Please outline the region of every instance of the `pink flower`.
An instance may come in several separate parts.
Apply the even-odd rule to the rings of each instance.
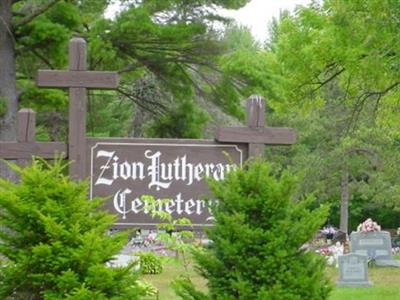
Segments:
[[[357,231],[359,232],[363,232],[365,233],[369,232],[380,231],[381,230],[381,226],[380,226],[370,218],[369,218],[366,220],[357,227]]]

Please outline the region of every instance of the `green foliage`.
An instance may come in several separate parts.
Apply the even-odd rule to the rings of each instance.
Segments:
[[[175,280],[172,285],[177,296],[184,300],[209,300],[210,298],[205,294],[201,292],[196,289],[191,281],[187,278],[180,278],[176,280]]]
[[[227,26],[224,33],[223,40],[224,43],[229,52],[240,50],[250,50],[257,51],[261,48],[258,42],[254,38],[249,27],[244,26],[233,23]]]
[[[372,198],[366,197],[356,191],[351,197],[349,203],[349,232],[356,230],[359,224],[363,222],[368,218],[373,217],[376,222],[384,229],[393,229],[399,227],[399,220],[400,216],[399,207],[387,204],[378,200],[379,196]],[[340,216],[340,206],[338,201],[331,204],[330,223],[335,224],[339,224]],[[389,203],[388,199],[384,199]]]
[[[225,112],[236,117],[243,119],[244,117],[241,101],[251,95],[256,94],[260,95],[267,99],[269,106],[274,108],[282,100],[277,98],[280,91],[275,88],[280,86],[281,82],[280,69],[279,63],[273,54],[265,50],[261,49],[260,45],[255,41],[248,28],[235,25],[231,25],[227,27],[222,40],[228,51],[222,55],[219,60],[219,65],[222,71],[222,74],[216,84],[214,90],[214,102],[224,109]]]
[[[242,97],[238,95],[239,86],[235,85],[228,77],[221,77],[217,58],[224,52],[224,46],[212,25],[214,21],[226,23],[227,20],[216,13],[215,7],[237,9],[246,4],[249,0],[216,0],[184,1],[180,0],[166,1],[151,0],[141,1],[123,1],[121,12],[112,19],[106,19],[103,14],[111,1],[105,0],[93,0],[73,1],[61,0],[54,4],[45,1],[21,0],[12,5],[13,17],[13,27],[15,31],[16,59],[18,75],[16,79],[20,93],[20,104],[25,107],[33,105],[38,114],[38,127],[48,128],[50,139],[60,137],[51,132],[66,132],[66,122],[54,122],[54,115],[46,112],[66,111],[67,102],[64,92],[38,89],[33,82],[38,69],[67,69],[67,58],[68,40],[73,36],[83,36],[88,42],[88,70],[115,70],[120,72],[121,81],[117,100],[115,93],[110,100],[108,92],[91,94],[88,107],[88,131],[91,136],[128,136],[135,133],[136,128],[140,136],[146,127],[150,127],[150,136],[189,137],[200,137],[206,117],[195,101],[198,94],[210,101],[215,98],[218,105],[231,107],[228,111],[237,114],[239,101]],[[186,109],[192,116],[186,116],[182,127],[174,126],[170,119],[177,115],[175,108],[179,111]],[[135,113],[140,115],[144,112],[140,108],[152,115],[143,121],[131,122]],[[153,77],[158,94],[148,90],[145,78]],[[118,122],[114,122],[115,115],[122,110],[115,109],[121,102],[124,109]],[[105,98],[110,105],[96,105]],[[172,99],[169,103],[165,104],[165,99]],[[221,82],[221,87],[214,88]],[[107,124],[103,121],[111,119]]]
[[[333,224],[339,227],[340,201],[342,193],[341,186],[341,177],[344,171],[349,172],[349,230],[355,230],[358,224],[368,217],[379,218],[379,223],[388,228],[393,227],[393,222],[400,217],[399,178],[400,174],[397,166],[400,162],[400,156],[397,150],[398,146],[398,141],[390,136],[387,129],[383,126],[375,124],[366,112],[359,117],[356,130],[349,130],[348,118],[352,113],[352,109],[331,99],[330,104],[322,107],[314,107],[311,113],[299,114],[297,109],[293,109],[290,113],[270,116],[270,122],[276,126],[285,126],[294,127],[298,133],[298,140],[296,144],[290,147],[267,149],[267,156],[278,166],[289,166],[293,172],[302,174],[302,180],[299,189],[301,193],[313,193],[316,199],[316,203],[331,203],[331,214],[330,219]]]
[[[138,254],[141,272],[144,274],[159,274],[163,272],[163,268],[162,261],[161,257],[158,256],[152,252],[142,252]]]
[[[337,1],[325,0],[322,4],[314,3],[307,7],[299,8],[294,15],[286,15],[275,29],[275,36],[272,48],[281,64],[281,73],[287,79],[281,90],[281,97],[290,102],[311,102],[326,101],[325,95],[333,81],[342,92],[339,96],[342,103],[346,103],[356,108],[355,117],[364,108],[366,103],[370,103],[376,106],[377,120],[398,134],[398,111],[393,108],[399,96],[399,68],[400,58],[399,54],[400,43],[397,20],[400,13],[400,2],[387,0],[355,1]]]
[[[286,165],[291,165],[293,169],[304,174],[303,191],[314,193],[318,202],[332,202],[332,221],[338,220],[340,201],[343,190],[341,186],[341,177],[345,171],[349,173],[348,185],[350,230],[355,228],[357,222],[365,216],[373,217],[377,216],[388,221],[387,226],[398,217],[398,210],[400,206],[398,178],[398,168],[399,156],[397,152],[399,132],[397,102],[400,90],[398,84],[399,70],[394,66],[399,65],[398,50],[400,46],[396,23],[400,10],[399,2],[391,1],[333,1],[327,0],[320,3],[315,2],[306,7],[299,7],[293,14],[285,13],[279,21],[275,22],[270,50],[279,64],[281,80],[276,82],[274,95],[282,104],[282,111],[289,111],[284,119],[280,116],[280,121],[285,120],[287,125],[297,128],[299,133],[299,143],[289,150],[281,150],[279,160],[275,155],[274,160]]]
[[[26,91],[21,95],[20,100],[21,105],[31,108],[35,110],[44,111],[62,111],[67,107],[68,103],[68,99],[67,95],[64,91],[56,89],[47,89],[39,88],[31,81],[25,80],[21,80],[18,87]]]
[[[4,116],[6,114],[7,108],[7,101],[5,97],[1,97],[0,95],[0,117]]]
[[[214,227],[209,230],[208,234],[213,243],[211,248],[195,252],[195,259],[202,275],[208,279],[210,299],[327,299],[330,289],[330,285],[326,277],[324,259],[311,252],[302,249],[302,245],[311,239],[326,219],[328,207],[320,207],[311,211],[309,207],[315,200],[310,196],[294,200],[297,179],[285,170],[280,176],[274,175],[269,164],[257,161],[250,164],[246,168],[229,174],[226,180],[218,182],[211,182],[210,186],[215,198],[219,199],[219,204],[212,209],[215,220]]]
[[[169,202],[169,199],[164,199],[156,200],[153,196],[145,195],[142,197],[146,204],[144,208],[150,212],[153,218],[157,218],[162,221],[157,226],[160,231],[157,236],[157,239],[161,241],[168,250],[175,251],[177,255],[181,258],[183,265],[184,271],[178,278],[174,278],[173,285],[174,289],[178,295],[183,294],[186,286],[191,286],[190,273],[191,265],[191,261],[189,258],[189,254],[197,247],[193,244],[194,234],[190,229],[192,224],[190,220],[186,218],[182,218],[174,219],[170,213],[156,210],[157,204],[164,204]],[[163,234],[160,230],[166,231]]]
[[[169,113],[163,116],[159,119],[153,122],[147,129],[147,135],[151,137],[168,138],[201,138],[203,134],[203,130],[208,118],[207,113],[192,102],[188,101],[184,101],[183,103],[179,103],[176,108]]]
[[[137,275],[131,270],[132,266],[124,268],[111,268],[105,265],[126,244],[127,234],[109,235],[107,232],[115,217],[99,209],[103,202],[101,199],[87,200],[87,183],[72,182],[62,174],[65,167],[60,160],[52,166],[36,160],[30,167],[23,169],[14,166],[20,175],[21,181],[17,184],[0,179],[0,207],[1,215],[0,222],[2,229],[0,233],[0,255],[5,259],[0,269],[0,298],[28,299],[137,299],[142,291],[136,286]]]
[[[133,103],[116,98],[116,92],[107,92],[99,95],[93,94],[89,94],[88,101],[88,122],[87,127],[88,135],[93,136],[113,137],[130,136],[130,130],[129,126],[132,120]]]
[[[157,288],[155,287],[150,283],[145,281],[139,280],[138,283],[139,287],[143,290],[143,295],[148,297],[152,297],[156,296],[158,299],[158,294],[159,292]]]

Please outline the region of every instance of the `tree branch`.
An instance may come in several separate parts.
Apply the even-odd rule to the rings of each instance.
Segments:
[[[35,48],[32,48],[30,49],[32,53],[46,64],[50,69],[54,69],[54,67],[46,57],[45,57],[35,50]]]
[[[46,12],[48,10],[58,2],[61,0],[50,0],[49,2],[41,6],[36,9],[31,13],[13,23],[15,28],[21,26],[22,26],[30,22],[35,18]]]
[[[345,152],[347,155],[358,154],[365,154],[371,158],[372,158],[371,162],[373,163],[373,167],[380,168],[381,166],[380,158],[378,153],[373,150],[365,148],[359,147],[351,147]]]
[[[121,88],[117,88],[116,91],[126,97],[131,100],[139,106],[145,110],[153,114],[157,114],[158,113],[153,110],[152,110],[144,104],[142,102],[146,103],[146,102],[158,108],[162,111],[167,111],[166,107],[160,103],[159,103],[152,101],[141,99],[140,98],[125,91]]]
[[[320,85],[316,88],[312,90],[312,93],[323,87],[325,85],[331,81],[343,72],[345,71],[345,68],[342,68],[325,80],[321,82],[321,81],[315,84],[319,84]]]
[[[137,63],[131,63],[126,66],[123,68],[119,70],[118,71],[119,75],[120,74],[132,71],[142,66],[142,65],[136,62]]]

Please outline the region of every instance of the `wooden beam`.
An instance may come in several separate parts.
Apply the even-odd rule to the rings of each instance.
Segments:
[[[31,109],[22,109],[18,111],[17,120],[17,142],[35,142],[36,130],[35,132],[36,122],[36,113]],[[18,159],[17,163],[21,166],[25,166],[29,164],[30,159]]]
[[[256,129],[257,128],[265,128],[265,100],[261,96],[255,95],[251,95],[247,100],[246,104],[247,110],[247,124],[248,128]],[[251,158],[262,157],[264,156],[265,148],[265,144],[249,143],[248,146],[248,155],[249,159]]]
[[[67,157],[67,146],[65,143],[57,142],[0,142],[0,157],[3,159],[13,160],[14,159],[30,159],[34,156],[36,156],[48,159],[53,159],[57,154],[65,158]]]
[[[18,130],[17,139],[18,142],[34,142],[35,140],[36,113],[31,109],[21,109],[18,113],[17,125]]]
[[[251,128],[254,128],[265,127],[265,101],[261,96],[253,95],[248,98],[246,103],[247,111],[247,126]]]
[[[248,145],[248,156],[249,158],[262,157],[264,156],[265,146],[265,144],[255,144],[251,143],[249,144]]]
[[[86,175],[86,123],[87,89],[82,87],[80,88],[69,88],[69,95],[70,100],[69,109],[69,120],[68,155],[71,162],[69,172],[70,177],[76,179],[84,179]],[[69,69],[72,71],[81,71],[86,70],[86,43],[84,39],[80,38],[74,38],[70,40],[69,49]]]
[[[38,70],[37,85],[42,87],[81,88],[111,89],[117,88],[119,84],[119,77],[117,72],[84,71],[75,71],[53,70]]]
[[[287,145],[294,144],[296,140],[296,134],[294,130],[290,128],[269,127],[263,128],[232,127],[221,127],[217,129],[215,137],[217,141],[222,142],[230,142],[256,144],[279,145]]]

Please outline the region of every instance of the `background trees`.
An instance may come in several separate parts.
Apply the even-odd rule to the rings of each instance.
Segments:
[[[284,14],[281,19],[274,24],[272,38],[268,46],[279,66],[278,97],[281,101],[280,108],[286,110],[291,120],[296,120],[301,141],[284,160],[286,164],[290,164],[302,171],[305,175],[305,187],[310,188],[316,192],[320,201],[333,201],[338,210],[342,207],[342,219],[340,223],[343,230],[347,229],[346,219],[347,203],[361,205],[357,208],[353,206],[351,212],[358,216],[351,224],[353,229],[363,214],[378,214],[386,209],[399,209],[398,191],[398,122],[393,121],[399,117],[397,107],[399,97],[398,80],[398,56],[399,44],[396,30],[400,7],[394,1],[324,1],[321,5],[314,3],[308,7],[299,8],[294,14]],[[398,220],[387,215],[379,221],[390,227],[388,220]]]
[[[325,1],[298,8],[294,13],[285,12],[271,24],[269,41],[264,45],[254,40],[249,30],[231,23],[226,27],[215,25],[226,21],[218,15],[217,7],[238,8],[249,2],[244,0],[146,1],[125,0],[120,14],[113,19],[105,19],[103,14],[110,1],[102,0],[81,1],[67,0],[9,0],[0,2],[0,140],[15,138],[15,114],[18,106],[31,107],[38,111],[38,138],[50,140],[63,140],[66,135],[66,109],[68,99],[63,91],[37,89],[33,79],[38,68],[66,68],[66,44],[72,35],[84,36],[89,42],[89,68],[93,70],[118,70],[122,78],[118,92],[90,91],[88,99],[88,134],[96,136],[210,137],[216,124],[238,124],[244,117],[241,100],[254,93],[263,95],[268,101],[267,125],[294,127],[299,134],[299,143],[290,148],[267,149],[267,157],[279,168],[286,166],[303,175],[302,192],[314,192],[317,202],[333,202],[331,220],[339,227],[339,212],[342,207],[342,229],[346,228],[346,206],[350,207],[350,229],[369,213],[384,212],[378,222],[389,227],[395,226],[400,205],[398,197],[398,173],[399,112],[398,108],[399,90],[399,39],[397,31],[400,7],[396,1]]]
[[[114,20],[106,20],[103,15],[110,1],[103,0],[87,1],[76,1],[56,0],[38,1],[34,0],[16,1],[2,1],[1,8],[3,24],[0,28],[0,56],[2,67],[0,90],[1,100],[1,120],[0,139],[7,140],[15,138],[15,116],[18,104],[33,106],[39,111],[39,126],[43,126],[43,132],[50,140],[62,137],[65,130],[64,126],[66,97],[63,92],[39,90],[32,84],[37,68],[62,68],[66,63],[66,45],[71,35],[81,35],[89,41],[89,68],[94,70],[110,69],[119,70],[122,76],[122,84],[117,95],[108,93],[94,93],[89,96],[92,115],[89,119],[89,130],[94,134],[126,134],[139,135],[143,134],[137,124],[142,123],[134,118],[145,118],[144,112],[149,112],[151,116],[165,114],[193,100],[195,94],[208,95],[210,100],[223,99],[225,94],[211,89],[219,79],[220,73],[216,60],[222,49],[212,25],[214,21],[224,21],[215,11],[214,7],[238,8],[248,2],[244,0],[186,1],[123,1],[124,9]],[[110,128],[96,121],[104,113],[122,115],[118,127],[110,122]],[[126,100],[131,101],[130,105],[132,113],[128,116],[122,113],[128,109]],[[130,121],[136,126],[127,126]]]

